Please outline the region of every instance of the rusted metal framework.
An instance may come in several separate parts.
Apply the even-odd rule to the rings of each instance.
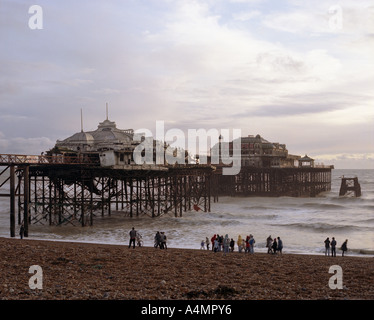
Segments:
[[[111,215],[113,210],[122,212],[130,217],[144,215],[152,217],[157,217],[170,213],[176,216],[181,216],[184,211],[191,210],[193,205],[197,205],[205,211],[210,211],[209,187],[210,169],[206,168],[187,169],[183,168],[171,168],[167,171],[157,171],[123,170],[96,168],[76,168],[42,167],[30,167],[30,210],[32,221],[39,223],[47,223],[51,225],[69,224],[92,225],[96,216]]]
[[[93,224],[96,217],[110,216],[115,211],[131,217],[145,215],[152,217],[158,217],[167,214],[179,217],[186,211],[198,208],[204,211],[210,211],[210,177],[214,168],[210,166],[178,166],[164,168],[164,170],[148,168],[144,170],[139,165],[137,169],[116,169],[104,168],[90,163],[82,164],[70,161],[65,158],[63,163],[52,162],[42,163],[29,156],[11,157],[3,157],[0,161],[0,165],[5,167],[0,174],[0,176],[9,171],[9,175],[3,182],[0,187],[9,181],[9,192],[1,195],[10,197],[10,236],[15,237],[16,214],[18,210],[18,224],[24,223],[26,238],[29,224],[61,225],[69,224],[85,226]]]
[[[344,175],[341,179],[341,185],[339,193],[339,196],[352,195],[352,194],[356,197],[360,197],[361,195],[361,187],[358,181],[358,178],[356,177],[352,178],[344,177]]]
[[[97,217],[109,216],[115,211],[131,217],[145,215],[152,217],[159,217],[165,214],[170,214],[177,217],[190,210],[210,211],[212,195],[214,201],[218,201],[218,197],[223,195],[234,196],[315,196],[322,192],[331,190],[331,167],[318,168],[314,167],[272,168],[243,167],[238,175],[222,175],[223,166],[213,167],[208,165],[155,166],[130,166],[125,169],[101,168],[96,158],[88,156],[55,156],[0,155],[0,166],[5,167],[0,173],[0,190],[5,183],[9,182],[9,192],[0,195],[10,197],[10,235],[15,236],[16,215],[18,211],[18,224],[24,223],[25,236],[28,236],[28,224],[63,225],[69,224],[83,226],[92,225]],[[10,172],[4,180],[5,172]]]
[[[302,196],[306,196],[313,197],[322,192],[331,190],[331,168],[316,168],[312,167],[300,168],[268,168],[242,167],[240,174],[233,176],[223,176],[219,168],[212,177],[212,184],[213,188],[212,193],[215,195],[225,195],[234,196],[238,195],[245,196],[291,196],[295,197]]]

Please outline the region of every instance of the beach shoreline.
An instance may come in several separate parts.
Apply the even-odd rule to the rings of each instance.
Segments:
[[[277,300],[358,299],[369,300],[374,299],[374,258],[353,256],[326,257],[322,255],[294,254],[272,255],[264,253],[249,254],[234,252],[226,255],[205,250],[168,248],[163,250],[147,247],[128,248],[127,244],[110,244],[30,239],[0,238],[0,270],[3,280],[0,286],[0,299],[23,300],[43,299],[50,300],[86,300],[90,299],[111,300],[187,300],[191,299],[212,300],[222,299],[235,300]],[[29,282],[34,273],[29,273],[30,266],[40,266],[42,273],[42,289],[32,289]],[[331,266],[339,266],[342,271],[342,289],[330,289],[330,278],[335,276],[335,272],[329,273]]]

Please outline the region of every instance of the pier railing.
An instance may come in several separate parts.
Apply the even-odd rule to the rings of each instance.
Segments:
[[[30,155],[8,154],[0,154],[0,165],[7,165],[38,164],[46,164],[44,165],[53,164],[73,164],[96,165],[100,165],[99,159],[85,155],[80,155],[80,154],[72,156],[70,154],[69,156],[61,154],[57,155]]]

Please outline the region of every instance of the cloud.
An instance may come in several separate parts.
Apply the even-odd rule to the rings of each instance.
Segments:
[[[48,150],[54,146],[55,142],[50,139],[51,138],[46,137],[28,138],[20,137],[8,138],[0,131],[0,145],[1,153],[6,154],[27,154],[32,155],[36,154],[36,155]]]
[[[230,2],[235,3],[253,4],[264,3],[262,2],[267,2],[267,0],[229,0]]]
[[[325,35],[334,34],[349,35],[366,34],[374,29],[374,6],[368,1],[361,1],[358,7],[356,1],[349,0],[347,1],[341,1],[337,4],[331,3],[311,1],[303,1],[301,6],[297,1],[290,1],[289,10],[282,11],[278,11],[265,15],[262,22],[264,26],[280,31],[307,36],[314,35]]]
[[[315,160],[316,163],[330,164],[334,164],[335,169],[350,169],[365,168],[374,169],[374,153],[348,154],[350,153],[341,153],[337,154],[328,154],[316,155]]]
[[[282,53],[266,52],[262,52],[257,55],[257,63],[260,67],[264,66],[265,68],[268,67],[271,71],[275,73],[279,72],[298,73],[306,72],[305,68],[305,64],[302,60],[297,60],[291,56]]]
[[[111,95],[120,93],[120,90],[112,88],[102,88],[92,91],[97,94],[100,94]]]
[[[264,17],[263,24],[265,26],[279,31],[306,35],[304,34],[316,33],[333,32],[329,28],[328,19],[328,15],[326,11],[315,11],[295,10],[291,12],[277,12],[269,14]]]
[[[343,10],[343,30],[329,30],[330,4],[321,2],[288,0],[277,4],[259,0],[211,1],[166,1],[129,1],[125,3],[91,1],[89,5],[70,1],[62,4],[55,2],[42,4],[45,15],[45,27],[41,32],[28,30],[24,19],[26,2],[6,2],[0,13],[0,33],[3,49],[0,53],[1,74],[0,82],[2,146],[10,150],[30,150],[29,145],[36,149],[49,143],[42,136],[53,141],[67,137],[80,129],[80,108],[84,111],[85,128],[92,130],[105,118],[105,103],[109,102],[111,119],[121,128],[153,128],[156,120],[166,120],[166,125],[181,128],[242,128],[243,134],[258,133],[273,141],[279,140],[298,153],[313,152],[323,154],[330,149],[337,153],[363,153],[362,149],[373,150],[373,143],[369,142],[370,128],[374,120],[372,85],[374,77],[372,18],[373,9],[368,1],[358,2],[346,0],[338,2]]]
[[[232,14],[233,19],[235,20],[242,21],[246,21],[250,20],[254,18],[257,18],[261,16],[261,12],[258,10],[253,10],[251,11],[243,11],[239,13],[236,13]]]

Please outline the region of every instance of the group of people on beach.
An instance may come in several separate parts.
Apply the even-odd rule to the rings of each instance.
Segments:
[[[281,240],[279,236],[278,237],[273,239],[271,235],[269,235],[269,236],[266,240],[266,246],[268,249],[267,253],[270,254],[277,254],[278,251],[281,255],[282,253],[283,245],[283,241]]]
[[[336,249],[337,243],[334,237],[333,236],[331,242],[328,236],[324,242],[325,248],[325,256],[330,256],[330,249],[331,251],[331,255],[332,257],[336,257]],[[342,252],[342,256],[344,256],[344,253],[348,250],[347,245],[348,239],[346,239],[343,243],[340,249]]]
[[[235,241],[233,238],[229,238],[228,234],[224,235],[214,234],[209,241],[207,236],[206,239],[201,241],[201,245],[200,249],[205,249],[210,250],[210,245],[212,246],[211,249],[214,252],[224,252],[224,254],[230,252],[234,252],[235,245]],[[241,252],[253,254],[256,241],[255,242],[254,236],[251,234],[243,238],[240,234],[236,242],[238,249],[238,253],[243,253]],[[267,240],[268,253],[276,254],[277,252],[282,253],[283,243],[280,237],[272,239],[270,235]],[[271,244],[269,241],[270,238]]]
[[[159,247],[161,249],[167,249],[167,238],[164,232],[161,232],[157,231],[155,236],[154,239],[154,247],[157,248]]]
[[[130,238],[128,247],[131,248],[131,244],[135,250],[135,241],[139,247],[143,246],[143,242],[141,234],[132,227],[132,228],[129,233]],[[165,232],[161,232],[157,231],[154,238],[154,247],[157,248],[163,249],[167,249],[167,238],[165,234]]]
[[[210,240],[207,236],[206,239],[201,241],[200,249],[212,250],[214,252],[222,252],[226,254],[235,250],[235,242],[233,238],[229,238],[228,234],[224,235],[214,234]],[[247,253],[254,254],[255,240],[252,234],[250,234],[244,239],[240,234],[236,242],[239,254],[243,252]],[[283,246],[283,242],[279,236],[274,238],[270,235],[266,239],[267,254],[282,254]],[[154,248],[167,249],[167,237],[164,232],[157,231],[154,237]],[[325,256],[330,256],[330,251],[332,257],[336,257],[336,252],[337,242],[333,236],[331,242],[328,236],[324,242],[325,248]],[[135,242],[139,246],[143,246],[142,236],[133,226],[129,233],[130,238],[129,243],[129,249],[132,245],[135,249]],[[347,247],[348,239],[346,239],[340,247],[343,256],[348,249]]]
[[[212,246],[212,252],[219,252],[223,251],[225,255],[230,252],[234,252],[235,242],[233,238],[229,238],[228,234],[224,235],[214,234],[210,240],[206,236],[206,240],[201,242],[201,249],[205,249],[210,250],[210,243]],[[255,241],[252,235],[247,236],[246,240],[243,240],[239,234],[237,242],[238,247],[240,253],[245,247],[245,252],[254,253],[254,245]]]

